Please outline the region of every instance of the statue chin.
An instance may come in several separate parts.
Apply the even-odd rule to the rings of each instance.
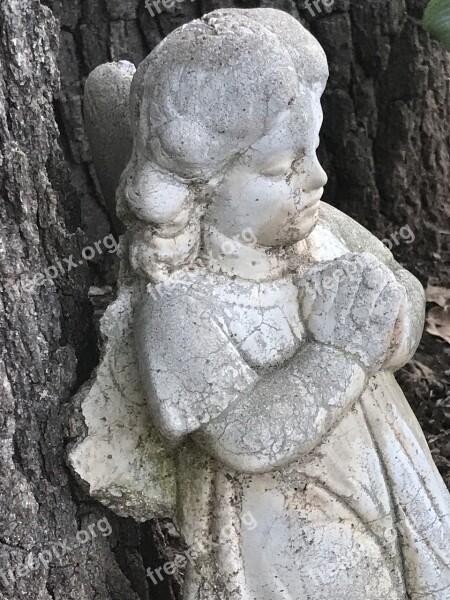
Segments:
[[[312,232],[317,224],[319,216],[318,206],[316,207],[314,212],[306,211],[297,217],[293,223],[291,234],[291,243],[295,244],[306,239]]]

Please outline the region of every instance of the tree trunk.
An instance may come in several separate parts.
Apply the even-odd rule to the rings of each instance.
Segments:
[[[127,600],[171,598],[169,587],[162,585],[149,592],[144,568],[158,559],[150,542],[159,538],[149,525],[140,526],[131,520],[119,519],[88,498],[76,485],[65,464],[68,424],[72,410],[71,395],[96,364],[97,355],[92,306],[88,298],[88,286],[113,280],[113,273],[100,256],[102,267],[86,263],[78,264],[82,248],[96,236],[111,230],[108,220],[101,209],[85,211],[89,198],[95,207],[93,191],[85,181],[77,194],[69,182],[87,169],[86,157],[75,153],[83,134],[78,104],[62,121],[69,132],[63,139],[74,151],[69,169],[59,145],[53,103],[58,84],[57,67],[59,26],[50,9],[35,0],[5,0],[2,5],[0,52],[1,69],[0,124],[1,199],[0,206],[1,250],[1,335],[0,458],[0,598],[11,600]],[[64,263],[72,253],[78,266],[40,285],[34,278],[48,267]],[[74,56],[67,66],[77,68]],[[80,226],[90,232],[91,237],[84,235]],[[90,226],[89,218],[95,219],[95,228]]]
[[[97,190],[83,125],[81,100],[84,80],[93,67],[110,60],[129,59],[137,64],[171,29],[225,3],[214,0],[178,2],[173,10],[152,18],[141,0],[49,0],[47,7],[36,0],[2,0],[0,54],[1,67],[0,126],[1,193],[1,320],[0,475],[0,600],[21,598],[33,600],[151,600],[175,598],[177,589],[175,582],[155,586],[145,576],[145,568],[158,566],[158,549],[171,530],[163,524],[138,525],[130,519],[120,519],[89,499],[65,467],[66,446],[71,440],[67,425],[73,410],[71,396],[95,367],[98,358],[96,328],[97,313],[88,297],[89,286],[114,286],[117,265],[112,255],[99,253],[91,260],[82,260],[82,249],[107,235],[114,225]],[[324,99],[323,163],[330,176],[326,200],[345,210],[382,238],[388,238],[406,224],[415,232],[415,243],[394,245],[393,252],[426,283],[429,276],[439,278],[440,284],[450,286],[449,199],[450,65],[448,55],[421,30],[418,22],[426,0],[336,0],[329,15],[324,11],[313,17],[300,0],[298,7],[289,0],[275,0],[270,5],[300,16],[322,43],[330,60],[331,80]],[[408,398],[418,407],[426,430],[435,434],[423,402],[429,388],[421,388]],[[60,262],[59,274],[42,283],[34,277]],[[437,441],[434,446],[444,468],[450,452]],[[104,537],[96,524],[106,517],[114,532]],[[70,549],[61,556],[52,548],[62,539]],[[27,557],[37,557],[32,570],[20,569]],[[84,544],[76,537],[79,530],[90,533]],[[63,261],[73,255],[76,268]],[[420,359],[429,362],[426,345]],[[57,60],[61,79],[59,92]]]

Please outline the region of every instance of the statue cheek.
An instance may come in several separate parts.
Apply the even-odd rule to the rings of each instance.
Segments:
[[[298,190],[303,190],[308,174],[306,167],[302,166],[292,173],[289,178],[290,188],[295,191]]]
[[[263,239],[279,241],[280,239],[284,239],[290,230],[290,225],[295,214],[292,203],[283,203],[277,207],[277,210],[273,210],[270,215],[267,215],[260,227],[262,233],[258,234],[257,228],[255,230],[258,240]]]

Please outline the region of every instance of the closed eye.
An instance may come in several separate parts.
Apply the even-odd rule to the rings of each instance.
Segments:
[[[288,176],[288,173],[285,168],[281,169],[269,169],[262,171],[261,175],[268,178],[277,179]]]
[[[264,177],[273,178],[277,178],[286,177],[290,173],[291,167],[291,163],[288,161],[285,161],[269,166],[260,172]]]

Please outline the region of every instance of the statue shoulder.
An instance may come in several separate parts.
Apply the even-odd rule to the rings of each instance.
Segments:
[[[386,246],[375,236],[363,226],[352,218],[336,208],[322,201],[321,206],[318,227],[320,226],[329,232],[342,244],[346,247],[347,251],[356,253],[365,252],[371,253],[388,266],[392,266],[394,259],[392,254]]]
[[[173,337],[175,332],[181,327],[187,336],[195,333],[204,333],[211,328],[215,328],[212,322],[214,312],[208,297],[200,274],[176,274],[164,281],[156,284],[148,284],[135,310],[135,320],[138,330],[151,328],[163,335],[166,331],[168,337]]]

